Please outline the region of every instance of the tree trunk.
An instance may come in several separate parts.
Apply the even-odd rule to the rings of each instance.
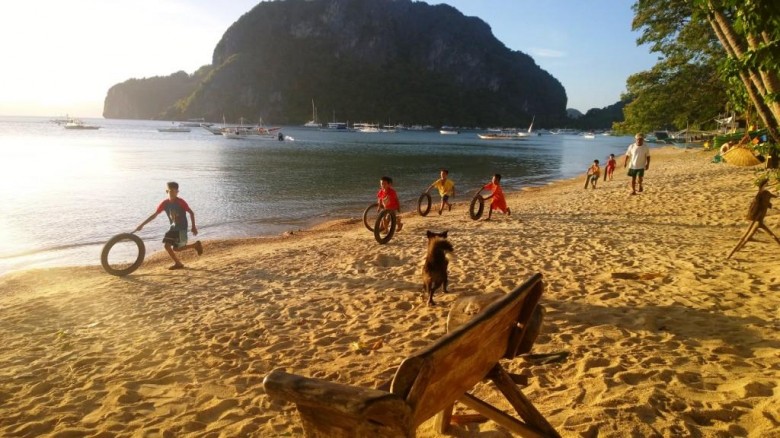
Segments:
[[[780,144],[780,132],[778,129],[778,123],[780,120],[780,114],[774,114],[765,101],[766,89],[763,82],[753,70],[749,68],[749,72],[740,70],[739,74],[741,79],[745,86],[750,98],[757,110],[758,115],[762,120],[767,128],[772,139],[776,144]],[[715,9],[711,1],[708,2],[709,12],[707,16],[709,22],[721,44],[724,48],[728,56],[736,60],[740,60],[744,53],[744,51],[737,35],[731,27],[728,21],[724,15]]]

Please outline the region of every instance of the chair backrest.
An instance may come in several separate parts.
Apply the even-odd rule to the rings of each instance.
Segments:
[[[511,292],[488,306],[468,322],[439,339],[431,345],[411,355],[402,362],[396,373],[391,386],[391,392],[403,397],[413,410],[413,425],[417,426],[446,407],[480,382],[502,357],[513,357],[527,327],[529,319],[542,294],[543,288],[541,273],[535,275]]]

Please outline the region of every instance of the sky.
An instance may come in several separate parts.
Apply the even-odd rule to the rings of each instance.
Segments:
[[[0,36],[4,57],[0,70],[0,115],[101,117],[105,97],[110,87],[127,79],[169,75],[180,70],[190,73],[211,62],[213,50],[228,27],[257,4],[258,0],[28,0],[5,2],[0,17]],[[468,16],[478,17],[490,26],[496,38],[510,49],[530,55],[538,65],[559,80],[567,91],[568,107],[585,112],[589,109],[605,107],[619,101],[629,75],[649,69],[658,59],[645,47],[636,45],[637,33],[631,31],[633,0],[426,0],[430,4],[449,4]]]

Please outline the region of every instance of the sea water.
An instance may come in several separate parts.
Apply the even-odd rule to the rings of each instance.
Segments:
[[[450,178],[456,182],[456,201],[466,202],[495,173],[500,173],[506,192],[583,174],[595,158],[604,164],[610,152],[620,156],[632,141],[630,137],[598,136],[595,140],[573,135],[541,135],[518,140],[480,140],[475,131],[443,136],[437,131],[400,131],[393,133],[330,132],[300,127],[281,127],[288,141],[272,139],[228,139],[197,127],[186,133],[165,133],[157,130],[172,123],[158,121],[86,119],[86,123],[100,126],[100,130],[67,130],[46,118],[0,117],[0,273],[35,267],[98,264],[102,245],[114,234],[133,231],[165,197],[166,181],[178,181],[181,195],[195,212],[199,240],[274,235],[334,219],[359,217],[366,206],[374,201],[380,176],[392,176],[404,211],[415,210],[418,195],[438,177],[440,168],[448,168]],[[169,224],[163,214],[140,231],[148,253],[162,249],[160,241]]]

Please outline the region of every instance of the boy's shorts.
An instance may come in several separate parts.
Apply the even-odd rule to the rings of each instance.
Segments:
[[[629,169],[628,172],[628,176],[633,177],[635,176],[642,177],[644,176],[644,169]]]
[[[180,230],[170,229],[165,235],[162,241],[165,244],[170,244],[176,248],[180,248],[186,246],[188,238],[186,230]]]
[[[448,202],[449,198],[449,195],[442,195],[442,199],[444,202]]]

